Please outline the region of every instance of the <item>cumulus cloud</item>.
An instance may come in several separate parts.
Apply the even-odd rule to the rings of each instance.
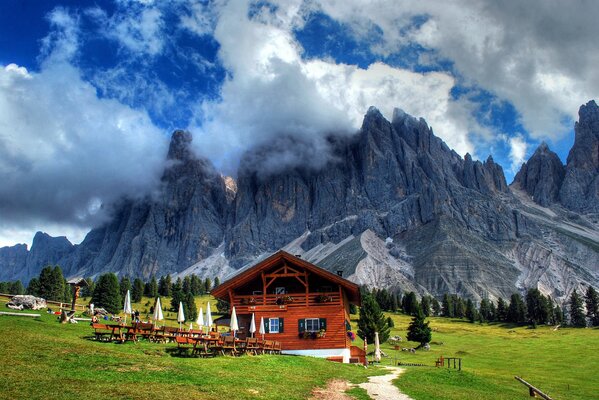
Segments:
[[[400,106],[407,112],[416,116],[425,116],[437,133],[459,152],[474,152],[467,135],[474,130],[485,132],[472,118],[471,105],[467,100],[453,100],[450,93],[456,81],[450,74],[441,72],[419,73],[377,62],[364,69],[356,66],[337,63],[332,60],[306,60],[302,58],[303,49],[292,33],[305,22],[306,8],[301,2],[283,2],[274,7],[263,6],[250,10],[245,2],[232,1],[225,4],[219,12],[213,36],[220,43],[219,58],[228,73],[218,99],[202,102],[190,130],[201,133],[197,143],[201,153],[209,157],[221,168],[230,173],[234,172],[237,162],[246,150],[263,144],[290,143],[280,137],[291,137],[293,142],[301,142],[300,153],[311,147],[314,151],[326,149],[324,137],[331,134],[353,134],[359,128],[363,115],[371,104],[378,107],[386,117],[391,118],[393,107]],[[300,155],[292,156],[293,148],[285,147],[274,153],[281,155],[280,161],[269,157],[269,165],[285,166],[308,161]],[[314,163],[321,164],[323,160],[319,157]]]
[[[521,123],[534,139],[546,138],[558,140],[571,130],[579,105],[599,94],[599,75],[595,73],[599,58],[599,43],[596,39],[595,22],[599,16],[599,3],[580,0],[565,2],[549,2],[542,0],[521,1],[513,0],[499,2],[492,0],[429,1],[407,0],[399,4],[381,0],[323,0],[311,3],[313,10],[319,10],[350,27],[359,40],[369,44],[369,33],[374,25],[382,32],[378,41],[371,43],[371,50],[383,54],[389,54],[397,51],[407,44],[414,43],[435,51],[437,59],[450,60],[466,83],[479,86],[514,105],[521,116]],[[421,24],[413,24],[417,16],[425,21]]]
[[[0,67],[0,178],[3,183],[0,187],[0,236],[28,229],[32,230],[59,224],[69,224],[73,233],[101,221],[104,216],[100,205],[112,203],[122,196],[134,197],[146,193],[156,185],[159,179],[166,150],[166,141],[162,133],[154,126],[145,112],[133,109],[115,100],[98,98],[95,87],[82,79],[79,71],[69,60],[77,51],[76,20],[65,11],[58,9],[51,14],[50,19],[54,29],[44,44],[47,53],[39,72],[29,72],[23,67],[12,64]]]
[[[509,157],[511,161],[511,167],[510,169],[512,173],[518,172],[522,165],[526,160],[528,145],[521,135],[517,135],[507,139],[510,148]]]

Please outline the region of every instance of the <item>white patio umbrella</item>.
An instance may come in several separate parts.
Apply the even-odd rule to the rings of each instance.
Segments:
[[[125,318],[124,322],[126,325],[127,315],[128,314],[132,314],[131,301],[130,296],[130,292],[128,289],[125,297],[124,308],[123,310],[125,314]]]
[[[189,331],[192,331],[193,329],[193,322],[190,322],[189,329]]]
[[[232,308],[230,327],[231,331],[233,331],[233,336],[235,336],[235,333],[239,330],[238,321],[236,314],[235,307]]]
[[[381,359],[381,351],[380,347],[379,338],[378,332],[375,332],[375,337],[374,341],[375,345],[374,356],[374,361],[380,363]]]
[[[89,308],[90,308],[90,312],[92,317],[94,316],[94,304],[92,303],[90,303]]]
[[[199,313],[197,318],[196,323],[199,327],[200,330],[202,330],[204,325],[203,309],[200,307]]]
[[[264,317],[261,317],[260,328],[259,327],[259,332],[262,336],[262,339],[264,339],[265,330],[264,323]]]
[[[182,302],[180,302],[177,316],[177,320],[179,323],[179,329],[181,329],[181,326],[185,319]]]
[[[256,331],[255,320],[255,316],[253,312],[252,314],[251,321],[249,329],[250,334],[253,339],[254,334]]]
[[[209,331],[210,331],[213,323],[211,312],[210,304],[208,301],[207,305],[206,316],[206,326],[207,326]]]
[[[164,318],[161,306],[160,298],[157,298],[153,317],[154,323],[156,326],[156,321],[160,321],[164,319]]]

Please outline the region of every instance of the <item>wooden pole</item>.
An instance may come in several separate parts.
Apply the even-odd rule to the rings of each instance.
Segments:
[[[532,385],[521,378],[515,375],[515,379],[519,381],[525,385],[529,388],[529,393],[531,397],[535,397],[535,394],[537,394],[542,398],[546,400],[552,400],[552,398],[547,395],[537,388]]]

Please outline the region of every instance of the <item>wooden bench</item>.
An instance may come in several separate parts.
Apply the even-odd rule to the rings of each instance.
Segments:
[[[187,337],[182,336],[178,336],[174,338],[177,344],[177,348],[181,356],[185,354],[190,350],[192,350],[192,354],[195,346],[196,342],[195,340]]]
[[[229,354],[235,357],[238,353],[238,349],[237,351],[235,343],[235,338],[232,336],[224,336],[222,347],[222,352],[225,354]]]
[[[92,326],[93,327],[96,340],[101,341],[112,341],[114,340],[122,342],[125,340],[122,334],[121,325],[111,325],[107,324],[93,323]]]

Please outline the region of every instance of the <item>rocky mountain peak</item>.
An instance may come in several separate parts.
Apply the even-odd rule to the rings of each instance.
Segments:
[[[193,158],[193,153],[191,149],[191,144],[193,137],[191,133],[187,131],[179,130],[175,130],[172,135],[167,158],[170,160],[179,160],[183,161],[188,160]]]
[[[522,165],[521,169],[514,178],[513,187],[526,191],[533,199],[537,203],[543,206],[548,206],[558,200],[560,189],[564,178],[565,168],[556,153],[550,150],[546,143],[542,142],[528,161]]]

